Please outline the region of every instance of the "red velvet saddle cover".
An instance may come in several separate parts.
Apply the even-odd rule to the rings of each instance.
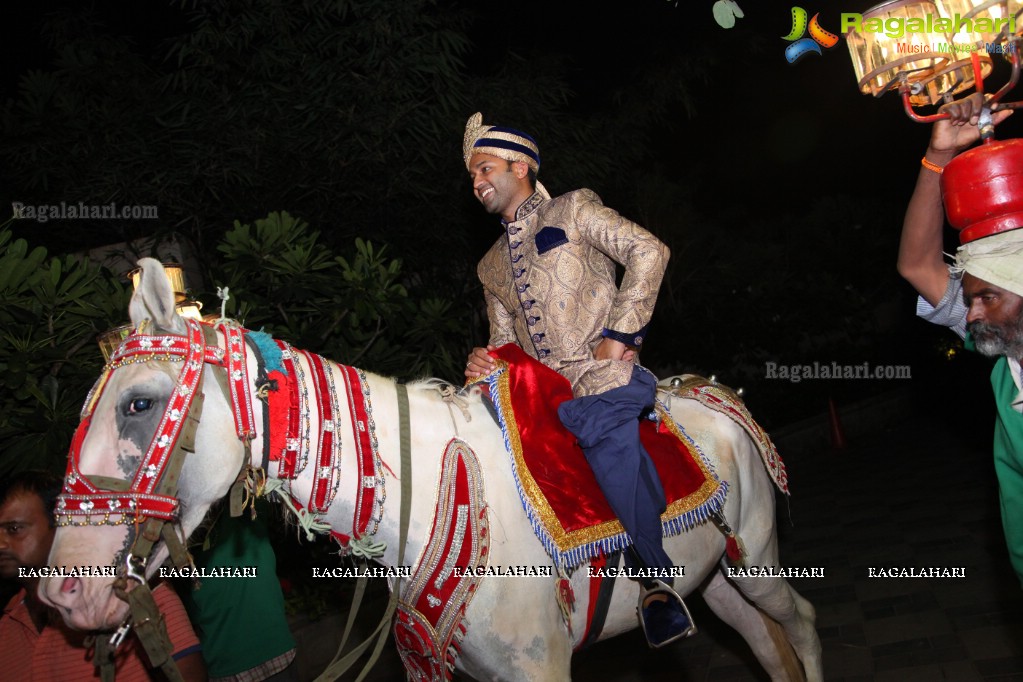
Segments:
[[[631,543],[605,499],[575,437],[561,425],[556,407],[573,396],[568,380],[532,358],[512,343],[492,352],[499,360],[497,370],[473,382],[486,385],[499,415],[523,504],[537,534],[559,566],[569,567]],[[659,422],[643,421],[640,430],[642,443],[654,461],[669,502],[662,519],[665,535],[674,535],[697,524],[722,506],[727,485],[716,478],[695,442],[658,406]]]

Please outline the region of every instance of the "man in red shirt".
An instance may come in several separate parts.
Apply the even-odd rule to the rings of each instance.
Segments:
[[[37,593],[39,576],[20,575],[28,570],[46,567],[54,532],[54,503],[61,489],[61,479],[43,472],[22,472],[8,479],[0,490],[0,578],[17,581],[23,587],[9,602],[0,617],[0,670],[5,678],[29,681],[100,679],[94,664],[91,633],[77,632],[67,627],[58,613],[41,602]],[[206,680],[206,673],[198,641],[180,601],[170,587],[162,584],[153,590],[154,599],[165,621],[178,668],[185,680]],[[116,682],[162,680],[162,674],[150,666],[141,646],[134,637],[129,637],[115,653]]]

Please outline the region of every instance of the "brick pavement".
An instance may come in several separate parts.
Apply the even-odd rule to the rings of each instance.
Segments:
[[[783,504],[778,506],[781,556],[787,566],[825,566],[825,578],[792,580],[793,586],[816,606],[827,681],[1023,680],[1023,591],[1010,568],[1001,531],[988,427],[970,437],[955,434],[945,416],[911,418],[897,428],[855,438],[849,448],[835,453],[825,446],[786,454],[792,492],[790,525]],[[646,652],[635,633],[599,645],[576,659],[572,678],[626,681],[766,680],[742,639],[717,620],[698,599],[690,600],[702,632],[697,637],[662,651]],[[965,578],[923,579],[884,579],[868,577],[868,568],[901,567],[964,567]]]

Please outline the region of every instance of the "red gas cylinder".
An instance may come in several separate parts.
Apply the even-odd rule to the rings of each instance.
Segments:
[[[1023,139],[1011,139],[977,147],[956,156],[944,169],[941,179],[942,194],[949,223],[960,232],[960,240],[962,244],[1001,232],[1023,227]]]

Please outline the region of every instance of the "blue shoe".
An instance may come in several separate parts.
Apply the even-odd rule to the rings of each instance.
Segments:
[[[679,595],[664,583],[658,581],[656,586],[641,593],[638,611],[642,627],[649,646],[653,648],[659,648],[678,640],[691,636],[697,632],[687,608]]]

